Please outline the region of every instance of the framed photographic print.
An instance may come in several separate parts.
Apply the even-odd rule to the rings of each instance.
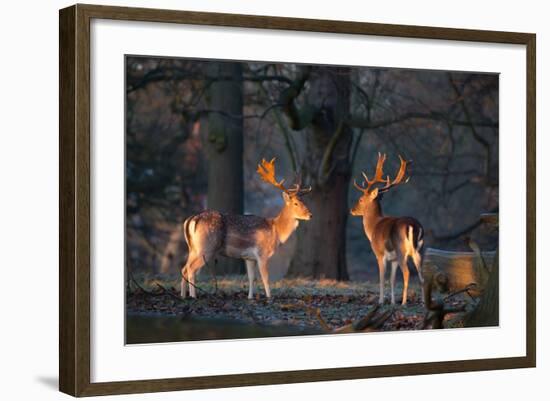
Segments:
[[[83,5],[60,10],[60,391],[76,396],[147,392],[528,367],[535,367],[535,34]]]

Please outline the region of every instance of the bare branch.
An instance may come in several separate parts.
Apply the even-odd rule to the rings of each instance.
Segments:
[[[473,122],[450,119],[449,117],[444,114],[437,112],[423,113],[415,112],[411,112],[383,120],[377,121],[371,121],[371,119],[354,116],[350,117],[348,124],[356,128],[369,129],[376,129],[411,120],[418,119],[442,121],[451,122],[453,125],[470,127],[473,125],[477,127],[498,128],[498,122],[488,121],[477,121]]]

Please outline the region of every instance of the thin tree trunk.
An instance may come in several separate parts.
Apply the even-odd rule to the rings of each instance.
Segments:
[[[207,105],[208,109],[206,129],[204,133],[204,140],[208,165],[208,191],[207,198],[208,208],[217,210],[224,213],[242,214],[244,207],[243,148],[243,91],[242,68],[241,63],[221,62],[210,63],[207,70],[209,78],[213,80],[207,92]],[[241,260],[219,257],[217,261],[216,274],[244,274],[244,265]],[[212,274],[212,265],[206,267],[208,273]]]

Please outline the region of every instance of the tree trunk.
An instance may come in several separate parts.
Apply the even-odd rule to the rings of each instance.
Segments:
[[[491,271],[489,275],[487,286],[483,293],[479,304],[470,314],[467,318],[465,323],[466,327],[478,327],[499,326],[499,262],[498,251],[497,251]]]
[[[465,320],[465,327],[476,327],[499,326],[499,253],[497,249],[487,281],[487,285],[481,296],[481,299],[477,307],[469,314]],[[485,223],[493,229],[498,230],[499,223],[498,214],[492,213],[481,214],[481,221]]]
[[[305,129],[306,141],[306,155],[302,164],[302,175],[308,178],[314,190],[304,199],[314,218],[301,224],[297,231],[297,241],[296,252],[289,268],[287,275],[291,277],[301,276],[317,278],[328,278],[340,280],[347,280],[345,228],[348,214],[348,188],[351,171],[349,156],[352,137],[352,130],[345,122],[349,115],[350,101],[350,69],[342,67],[313,67],[309,76],[310,88],[307,97],[307,113],[314,113],[310,123]]]
[[[345,231],[348,211],[347,200],[349,177],[339,175],[333,178],[331,187],[314,188],[310,198],[305,201],[313,216],[311,220],[301,223],[297,231],[297,241],[296,250],[287,274],[290,277],[302,277],[325,278],[340,280],[349,280],[346,264],[346,240]]]
[[[243,84],[241,63],[223,62],[214,62],[209,64],[207,69],[209,78],[213,80],[207,92],[207,131],[203,134],[208,165],[208,191],[207,198],[208,208],[224,213],[243,214],[244,205],[243,150]],[[218,257],[215,274],[244,274],[244,268],[242,260]],[[206,266],[207,273],[213,274],[212,266]]]

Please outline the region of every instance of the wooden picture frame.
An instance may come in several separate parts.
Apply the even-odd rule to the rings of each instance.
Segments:
[[[75,396],[85,396],[274,384],[457,372],[534,367],[536,362],[535,251],[536,242],[535,223],[535,122],[536,118],[535,91],[535,57],[536,39],[535,34],[335,21],[242,15],[86,5],[76,5],[61,10],[59,19],[60,33],[60,207],[60,220],[59,365],[59,387],[62,392]],[[189,24],[199,25],[350,34],[513,44],[526,45],[527,99],[526,139],[527,143],[527,191],[526,328],[526,356],[515,357],[360,367],[353,367],[196,377],[92,383],[90,379],[91,346],[90,323],[90,127],[90,21],[95,18],[101,19]]]

